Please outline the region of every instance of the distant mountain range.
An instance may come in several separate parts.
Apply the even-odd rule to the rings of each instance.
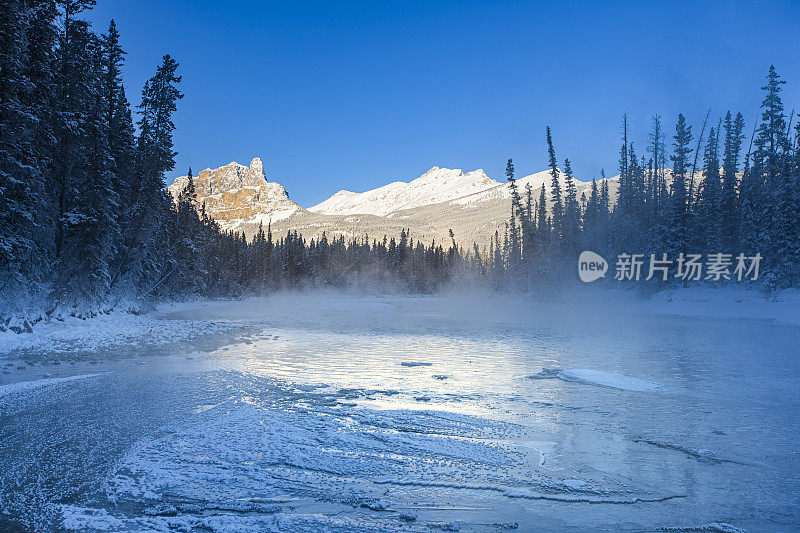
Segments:
[[[480,169],[465,173],[461,169],[433,168],[410,182],[395,181],[387,185],[360,193],[342,190],[315,206],[305,209],[290,199],[284,187],[277,183],[267,181],[261,160],[255,157],[248,167],[234,162],[216,169],[205,169],[194,178],[198,208],[205,205],[206,214],[218,221],[223,229],[242,232],[249,238],[256,233],[260,224],[266,227],[271,222],[274,235],[279,236],[290,230],[296,230],[307,238],[318,237],[324,232],[330,237],[341,235],[382,239],[384,235],[397,236],[403,228],[410,230],[412,238],[428,243],[432,240],[449,242],[449,231],[453,229],[457,242],[466,247],[475,242],[482,246],[488,243],[496,230],[502,231],[510,213],[510,191],[507,183],[493,180]],[[551,176],[548,170],[518,178],[517,183],[523,196],[528,184],[537,200],[543,183],[550,189]],[[189,182],[183,175],[167,188],[175,199]],[[590,182],[576,180],[577,196],[590,193]],[[616,196],[618,177],[607,178],[612,198]]]

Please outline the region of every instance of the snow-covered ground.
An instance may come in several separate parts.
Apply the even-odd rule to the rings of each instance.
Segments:
[[[465,296],[362,298],[332,294],[282,295],[260,299],[166,305],[146,317],[114,317],[37,328],[31,339],[2,345],[10,355],[0,384],[0,531],[21,526],[79,531],[503,531],[795,531],[800,525],[800,421],[800,297],[789,292],[770,302],[753,292],[685,290],[642,301],[629,294],[597,292],[546,304],[527,298]],[[137,342],[145,347],[124,358],[105,358],[108,342]],[[98,356],[64,365],[64,346],[79,348]],[[212,335],[216,341],[199,349],[192,337]],[[159,343],[159,327],[173,340]],[[135,332],[154,332],[135,340]]]
[[[91,353],[111,349],[129,349],[139,347],[158,347],[213,333],[217,333],[233,329],[232,324],[203,320],[166,320],[154,314],[135,315],[122,311],[115,311],[109,314],[102,314],[89,319],[83,319],[72,316],[40,322],[32,326],[33,333],[17,333],[10,329],[0,332],[0,358],[18,353],[43,352],[47,353],[56,352],[64,354],[77,353]]]

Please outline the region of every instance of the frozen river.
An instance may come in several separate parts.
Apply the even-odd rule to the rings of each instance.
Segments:
[[[19,528],[120,531],[442,531],[586,531],[798,531],[800,517],[800,326],[765,320],[671,315],[653,307],[600,304],[543,304],[524,299],[454,297],[400,298],[291,295],[239,302],[197,303],[162,312],[163,323],[184,324],[211,321],[231,327],[193,339],[132,349],[110,345],[66,353],[31,348],[10,354],[0,393],[0,531]]]

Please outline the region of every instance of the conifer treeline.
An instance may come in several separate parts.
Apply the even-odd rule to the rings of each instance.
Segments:
[[[179,98],[177,64],[168,54],[142,90],[136,127],[121,77],[125,53],[120,46],[119,34],[113,21],[105,34],[97,35],[81,15],[95,4],[95,0],[7,0],[0,12],[0,215],[0,309],[36,305],[48,307],[93,305],[124,293],[138,294],[157,283],[171,263],[171,224],[174,220],[174,209],[164,190],[164,173],[174,168],[172,116]]]
[[[122,80],[125,53],[113,20],[106,33],[98,36],[80,15],[95,4],[94,0],[6,0],[0,10],[0,317],[26,308],[96,310],[110,309],[122,300],[207,295],[236,295],[307,286],[357,287],[361,289],[433,292],[458,279],[502,289],[533,289],[575,279],[575,259],[580,250],[591,249],[609,258],[616,253],[760,252],[765,258],[766,283],[773,288],[800,285],[800,238],[800,127],[793,128],[779,97],[783,82],[770,67],[759,125],[745,151],[743,117],[728,113],[718,124],[706,120],[695,142],[692,128],[680,114],[669,152],[661,118],[655,116],[646,156],[637,156],[624,119],[618,198],[609,190],[607,181],[593,182],[590,196],[578,198],[569,159],[559,166],[549,128],[546,135],[552,184],[535,198],[532,190],[519,191],[510,159],[507,167],[513,210],[504,236],[496,233],[487,251],[459,249],[451,232],[450,242],[423,244],[404,231],[397,239],[338,238],[306,240],[294,231],[275,240],[268,227],[248,243],[241,235],[224,232],[195,205],[192,180],[177,203],[165,191],[164,175],[174,168],[173,115],[180,99],[178,63],[167,54],[142,90],[140,103],[132,113]]]
[[[511,215],[502,238],[497,232],[490,246],[487,275],[496,288],[530,289],[553,286],[574,278],[578,255],[583,249],[598,252],[610,262],[613,276],[614,258],[621,254],[642,254],[646,263],[651,254],[675,262],[680,256],[718,254],[762,256],[760,283],[773,290],[800,285],[800,122],[793,126],[793,111],[787,116],[780,95],[784,83],[772,65],[767,75],[759,121],[745,146],[745,122],[741,113],[728,112],[715,124],[706,117],[697,136],[682,114],[678,115],[669,150],[661,116],[654,116],[645,155],[638,155],[628,135],[628,119],[623,115],[617,196],[613,199],[606,180],[592,181],[589,197],[577,197],[570,161],[566,158],[562,169],[558,164],[549,127],[545,130],[552,181],[548,192],[544,186],[536,199],[529,188],[523,194],[518,190],[512,161],[508,160],[507,173],[512,199]]]
[[[113,20],[106,34],[97,35],[80,15],[95,4],[94,0],[8,0],[0,10],[0,316],[31,307],[82,313],[108,309],[123,299],[178,297],[189,295],[236,295],[312,284],[341,286],[346,284],[431,292],[451,277],[457,251],[434,244],[427,247],[415,242],[404,232],[399,239],[369,243],[369,239],[306,241],[294,232],[273,242],[271,234],[261,233],[249,244],[242,236],[221,232],[217,224],[194,208],[191,191],[176,205],[165,191],[164,174],[174,168],[172,116],[181,97],[177,62],[167,54],[153,77],[146,82],[134,117],[121,79],[125,55]]]
[[[480,262],[473,253],[465,255],[452,238],[447,246],[434,242],[428,245],[414,239],[405,229],[398,238],[384,236],[380,241],[367,236],[347,238],[340,236],[329,239],[324,233],[320,238],[307,240],[294,230],[279,238],[274,238],[270,228],[261,227],[252,240],[247,242],[243,234],[220,231],[218,224],[207,216],[200,205],[200,214],[191,200],[191,180],[177,202],[173,256],[175,273],[169,277],[162,295],[224,295],[263,294],[278,290],[310,288],[347,288],[369,292],[434,293],[455,280],[479,282]]]

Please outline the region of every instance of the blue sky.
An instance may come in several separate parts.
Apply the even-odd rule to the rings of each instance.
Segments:
[[[728,109],[744,113],[749,133],[760,102],[760,87],[770,62],[788,82],[784,95],[787,111],[800,102],[800,67],[797,44],[800,37],[800,1],[745,2],[409,2],[282,2],[189,0],[101,0],[89,17],[100,32],[115,18],[128,54],[125,75],[131,102],[138,104],[141,86],[167,51],[180,61],[184,96],[176,118],[177,168],[168,181],[192,167],[195,172],[235,160],[245,164],[260,155],[269,179],[282,183],[296,202],[309,207],[343,188],[362,192],[396,179],[411,180],[434,165],[469,170],[483,167],[491,177],[502,180],[506,159],[511,156],[523,175],[546,167],[545,125],[552,126],[559,160],[569,156],[579,177],[589,179],[603,168],[615,175],[621,113],[628,113],[634,138],[643,150],[652,114],[661,114],[671,134],[677,112],[683,112],[697,129],[708,106],[715,120]]]

